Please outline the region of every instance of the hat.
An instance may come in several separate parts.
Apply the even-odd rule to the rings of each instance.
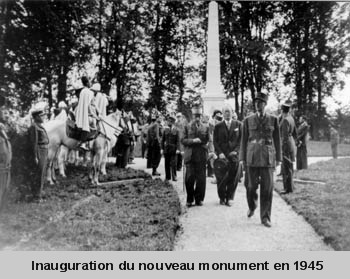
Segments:
[[[286,100],[282,105],[282,106],[287,107],[292,107],[293,104],[291,100]]]
[[[95,83],[95,85],[94,83],[90,89],[94,91],[99,92],[101,91],[101,87],[100,83]]]
[[[67,106],[65,102],[64,101],[60,101],[58,105],[58,108],[66,108]]]
[[[193,115],[198,114],[200,114],[201,116],[202,112],[202,107],[198,106],[194,106],[192,109],[192,113]]]
[[[39,108],[40,109],[33,109],[31,113],[33,117],[40,115],[41,117],[41,115],[45,115],[46,113],[47,112],[43,109]]]
[[[268,98],[267,94],[260,92],[262,93],[258,93],[256,97],[255,96],[254,101],[258,100],[258,99],[266,103],[267,103]]]
[[[171,113],[167,115],[167,119],[170,120],[171,119],[175,121],[176,119],[176,118],[175,114]]]

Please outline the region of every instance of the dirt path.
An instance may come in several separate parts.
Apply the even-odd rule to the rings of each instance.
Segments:
[[[217,195],[216,184],[211,184],[212,178],[207,178],[207,186],[205,199],[203,207],[192,207],[188,209],[185,207],[186,195],[183,189],[183,173],[178,172],[178,180],[174,185],[179,195],[183,209],[183,213],[179,220],[182,227],[182,231],[178,236],[174,250],[185,251],[278,251],[321,251],[332,250],[332,248],[324,243],[322,239],[304,219],[303,217],[294,212],[276,192],[274,192],[272,208],[272,228],[266,228],[261,225],[259,215],[259,206],[255,214],[252,218],[248,219],[246,215],[248,209],[246,199],[246,192],[242,182],[238,185],[233,206],[229,207],[219,205]],[[146,160],[138,158],[131,167],[136,168],[145,169]],[[319,161],[330,159],[326,157],[309,158],[309,164]],[[164,178],[164,166],[162,161],[158,171],[162,174],[161,178]]]

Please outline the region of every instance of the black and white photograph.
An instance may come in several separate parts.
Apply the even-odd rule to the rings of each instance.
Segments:
[[[0,0],[0,251],[338,251],[350,251],[350,2],[320,1],[198,1],[82,0]]]

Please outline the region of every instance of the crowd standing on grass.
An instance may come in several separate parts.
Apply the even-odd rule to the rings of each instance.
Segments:
[[[141,118],[136,118],[131,111],[120,110],[120,126],[116,128],[117,143],[111,153],[115,158],[115,168],[125,168],[134,162],[135,150],[140,150],[141,157],[146,160],[146,168],[152,168],[152,176],[160,176],[158,169],[162,157],[164,157],[165,180],[177,181],[177,172],[184,171],[184,185],[187,193],[186,202],[187,207],[204,205],[206,186],[206,177],[214,177],[212,183],[217,183],[218,204],[230,207],[233,203],[237,185],[244,176],[244,183],[248,205],[248,218],[252,217],[257,207],[258,197],[257,191],[260,186],[260,222],[267,227],[271,227],[271,208],[274,183],[273,174],[275,167],[280,164],[284,190],[280,194],[290,194],[294,191],[293,174],[293,164],[296,160],[297,170],[307,169],[307,143],[309,127],[307,116],[303,115],[299,117],[297,124],[294,119],[294,104],[289,100],[281,104],[281,113],[278,117],[265,111],[269,95],[259,92],[254,100],[254,111],[249,112],[242,122],[237,119],[237,115],[230,105],[225,105],[221,108],[216,108],[211,116],[203,114],[202,105],[194,105],[192,109],[192,121],[188,122],[181,112],[171,111],[164,115],[154,108],[148,112],[144,111]],[[80,85],[75,87],[75,91],[66,101],[61,101],[58,106],[54,104],[50,110],[41,106],[34,106],[30,112],[32,120],[27,133],[30,146],[27,161],[32,179],[30,183],[33,201],[40,202],[45,178],[49,140],[47,133],[42,124],[49,119],[53,120],[70,121],[74,123],[75,135],[80,142],[80,151],[88,152],[91,148],[90,142],[104,129],[103,121],[116,107],[114,101],[106,94],[101,91],[101,85],[97,82],[90,84],[89,78],[82,76]],[[0,147],[1,155],[0,166],[1,198],[4,189],[8,188],[11,157],[11,145],[6,134],[5,126],[0,124]],[[339,142],[339,133],[334,125],[330,129],[332,156],[337,159],[337,146]],[[1,107],[6,102],[2,96]],[[1,122],[5,118],[1,112]]]

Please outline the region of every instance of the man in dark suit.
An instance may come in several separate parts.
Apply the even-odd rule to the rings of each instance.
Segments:
[[[241,143],[241,147],[239,157],[241,163],[245,165],[248,174],[247,199],[249,208],[248,213],[248,218],[252,217],[257,206],[257,188],[260,183],[260,218],[263,225],[267,227],[271,227],[271,210],[273,191],[273,173],[277,161],[277,166],[281,161],[281,155],[280,132],[277,117],[265,112],[265,108],[268,98],[267,94],[259,93],[254,100],[257,112],[245,118],[243,124],[243,131]]]
[[[302,115],[301,117],[300,115],[299,122],[300,124],[297,130],[297,155],[296,153],[297,161],[297,165],[296,163],[297,170],[306,169],[308,168],[307,151],[307,139],[309,127],[306,116]]]
[[[147,168],[152,168],[152,175],[155,176],[160,176],[160,173],[156,171],[158,167],[161,159],[161,128],[160,124],[158,120],[159,116],[158,112],[154,111],[151,115],[151,121],[152,121],[148,128],[147,133],[147,145],[148,143],[147,150],[148,150],[147,157]]]
[[[165,127],[162,137],[161,146],[162,150],[161,153],[163,153],[164,157],[166,180],[170,180],[172,178],[173,181],[177,181],[177,156],[180,152],[180,133],[178,129],[174,125],[176,117],[172,114],[167,116],[168,127]]]
[[[281,192],[281,194],[287,194],[293,192],[294,187],[293,176],[293,163],[295,160],[295,140],[297,136],[296,132],[296,128],[294,120],[290,113],[290,111],[292,104],[290,101],[286,101],[281,107],[282,111],[282,119],[280,124],[280,128],[282,145],[282,153],[283,157],[282,162],[283,173],[282,171],[284,191]]]
[[[209,132],[209,127],[201,122],[202,108],[198,107],[193,107],[192,112],[194,119],[189,125],[185,126],[182,142],[184,146],[184,162],[186,166],[185,182],[187,194],[187,206],[191,207],[194,200],[196,205],[202,206],[205,195],[206,185],[206,165],[208,152]]]
[[[220,200],[220,204],[223,205],[231,206],[230,200],[234,198],[235,191],[239,180],[234,181],[237,174],[239,164],[238,159],[241,138],[242,132],[242,123],[237,120],[233,120],[232,117],[233,112],[231,106],[225,106],[222,111],[223,112],[224,120],[216,125],[214,129],[214,142],[215,152],[220,159],[228,159],[228,169],[227,179],[223,180],[217,177],[218,196]]]

